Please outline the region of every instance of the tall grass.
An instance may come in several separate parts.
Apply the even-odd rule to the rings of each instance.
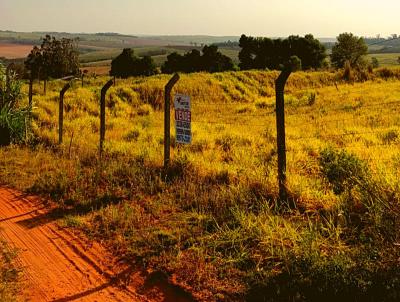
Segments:
[[[386,301],[397,301],[400,290],[398,264],[398,168],[400,164],[397,132],[400,126],[396,110],[400,96],[398,85],[399,70],[393,68],[389,77],[381,77],[379,69],[365,82],[345,83],[341,73],[317,72],[295,73],[288,83],[286,97],[288,188],[297,207],[291,210],[278,208],[276,137],[274,107],[274,83],[277,73],[256,71],[184,75],[174,91],[191,95],[193,102],[193,145],[179,147],[172,138],[172,164],[168,171],[163,171],[163,87],[168,80],[167,76],[118,80],[107,96],[107,132],[104,158],[101,162],[97,155],[99,131],[99,91],[106,78],[91,79],[88,87],[71,89],[65,96],[65,144],[57,147],[57,102],[62,83],[54,82],[49,84],[51,92],[44,96],[36,94],[34,98],[38,107],[33,114],[34,148],[9,146],[0,150],[0,181],[22,189],[52,197],[66,213],[64,225],[82,228],[94,238],[107,241],[117,254],[128,256],[150,267],[167,272],[174,281],[192,290],[200,300],[301,301]]]
[[[1,135],[0,142],[1,145],[6,145],[12,142],[23,142],[27,137],[29,118],[31,108],[27,107],[21,107],[18,101],[22,98],[21,89],[22,83],[16,79],[16,74],[11,72],[7,77],[4,67],[0,64],[0,131]]]

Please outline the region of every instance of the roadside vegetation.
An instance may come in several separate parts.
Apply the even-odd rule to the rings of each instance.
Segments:
[[[72,87],[65,96],[64,143],[57,145],[58,129],[57,120],[59,92],[66,82],[60,80],[45,82],[51,76],[78,75],[76,53],[71,41],[46,37],[41,48],[34,48],[26,64],[33,78],[44,79],[44,92],[36,83],[33,100],[35,109],[23,123],[10,123],[15,112],[23,112],[25,98],[20,98],[29,88],[12,78],[6,79],[6,96],[15,90],[14,96],[2,99],[13,103],[0,124],[9,138],[0,151],[0,183],[51,198],[59,207],[57,214],[63,226],[81,229],[92,239],[104,242],[119,256],[166,274],[171,281],[189,290],[200,301],[394,301],[400,300],[399,237],[399,147],[400,127],[398,115],[400,69],[375,67],[366,61],[367,47],[363,39],[349,34],[342,34],[332,49],[331,63],[341,69],[329,69],[325,47],[311,36],[272,40],[241,36],[240,71],[219,71],[235,69],[231,60],[219,52],[217,46],[204,46],[202,54],[195,50],[184,55],[169,55],[165,72],[184,71],[173,93],[189,94],[192,98],[193,144],[186,146],[177,145],[172,136],[172,163],[168,169],[163,169],[163,92],[170,75],[157,75],[154,63],[150,57],[137,58],[129,48],[112,62],[112,75],[120,77],[109,91],[106,100],[106,145],[102,158],[98,156],[100,89],[108,79],[100,77],[85,77],[82,87],[69,78]],[[296,55],[305,70],[325,68],[325,71],[302,71],[292,74],[286,86],[286,111],[288,199],[286,205],[279,200],[277,184],[277,161],[275,119],[275,81],[279,74],[279,69]],[[57,50],[64,59],[60,61],[53,55]]]
[[[17,252],[11,249],[4,241],[0,240],[0,301],[5,302],[12,302],[17,301],[17,295],[20,288],[20,277],[21,271],[16,264],[16,260]]]
[[[75,85],[65,96],[64,145],[57,146],[58,94],[64,83],[60,81],[49,81],[47,95],[41,95],[42,88],[35,85],[33,121],[32,128],[34,136],[29,146],[13,145],[0,149],[0,182],[33,193],[51,197],[63,211],[63,225],[81,229],[93,239],[105,242],[116,254],[167,274],[170,280],[191,291],[198,300],[209,301],[398,301],[400,289],[399,252],[399,147],[400,127],[397,115],[400,69],[383,69],[361,72],[350,69],[352,77],[349,83],[343,70],[335,72],[295,72],[286,86],[288,159],[288,183],[291,201],[297,206],[290,208],[278,206],[274,82],[279,72],[247,71],[209,74],[197,73],[182,76],[174,91],[192,96],[193,145],[179,146],[172,141],[172,165],[168,171],[163,170],[163,88],[170,77],[166,75],[118,80],[107,96],[107,128],[105,154],[101,161],[98,156],[99,118],[98,93],[107,78],[87,78],[84,89]]]
[[[21,87],[22,89],[22,83],[16,79],[16,74],[12,71],[7,72],[5,68],[0,63],[0,146],[9,145],[11,142],[18,143],[26,141],[29,129],[28,122],[29,124],[29,116],[31,109],[29,106],[21,106],[20,101],[22,97]]]

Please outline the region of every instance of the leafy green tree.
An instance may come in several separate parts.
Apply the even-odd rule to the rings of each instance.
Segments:
[[[230,70],[234,70],[234,65],[231,59],[218,51],[218,47],[215,45],[207,46],[207,45],[203,47],[202,53],[195,49],[190,52],[186,53],[185,55],[181,55],[175,52],[171,54],[167,57],[167,60],[162,67],[162,72],[165,73],[183,72],[187,73],[204,71],[213,73],[214,72],[218,72]]]
[[[202,69],[202,59],[201,54],[199,50],[193,49],[192,51],[185,54],[183,58],[183,62],[182,63],[183,65],[181,70],[184,72],[189,73],[198,71]]]
[[[184,67],[184,57],[176,52],[174,52],[167,56],[167,60],[163,65],[161,69],[162,73],[171,74],[178,71],[182,71],[186,72],[185,68]]]
[[[63,38],[59,40],[46,34],[39,49],[37,46],[34,47],[25,62],[25,66],[31,73],[34,78],[41,78],[46,79],[50,77],[55,78],[59,78],[70,75],[79,75],[79,57],[77,49],[77,45],[75,45],[74,40]]]
[[[304,37],[295,36],[291,36],[286,39],[279,39],[259,38],[249,37],[245,35],[241,36],[239,43],[241,50],[239,54],[240,65],[239,65],[242,70],[254,69],[282,69],[282,64],[289,61],[291,57],[296,56],[301,60],[303,69],[314,69],[321,68],[327,55],[325,47],[316,39],[311,34]]]
[[[58,78],[63,77],[69,75],[79,75],[79,58],[77,48],[73,40],[64,38],[58,40],[54,37],[47,35],[43,40],[41,47],[42,51],[43,62],[45,67],[45,73],[50,77],[54,78]]]
[[[123,49],[122,53],[113,60],[112,59],[110,75],[113,76],[124,78],[128,78],[128,77],[133,75],[132,68],[136,59],[134,55],[134,51],[133,50],[129,48],[124,48],[126,49]]]
[[[75,45],[74,40],[63,38],[59,40],[46,34],[39,49],[37,46],[34,47],[25,62],[25,67],[30,72],[33,79],[37,78],[44,80],[44,93],[46,93],[46,84],[49,77],[54,78],[59,78],[71,75],[77,75],[80,73],[79,66],[79,55],[77,49],[77,45]]]
[[[153,75],[157,73],[156,67],[153,60],[150,56],[146,56],[140,59],[134,55],[134,50],[127,48],[123,49],[122,53],[112,61],[110,75],[122,78],[127,78],[131,76],[148,76]]]
[[[153,59],[152,60],[151,56],[145,56],[141,59],[139,59],[135,61],[134,70],[135,68],[135,75],[140,76],[150,76],[156,74],[157,72],[156,66]]]
[[[204,46],[203,51],[202,49],[203,55],[201,58],[202,66],[203,71],[204,70],[212,73],[215,72],[220,72],[229,70],[233,70],[234,66],[234,65],[231,59],[218,51],[218,47],[214,45],[210,45],[212,46]]]
[[[357,67],[362,67],[365,61],[364,58],[368,51],[368,47],[363,38],[355,36],[351,33],[342,33],[337,37],[337,41],[333,47],[331,57],[331,61],[333,65],[339,68],[343,68],[348,61],[352,68]]]
[[[37,46],[34,46],[27,58],[25,62],[25,66],[27,70],[29,70],[33,79],[38,78],[39,78],[40,74],[40,71],[43,66],[42,52],[41,51]]]

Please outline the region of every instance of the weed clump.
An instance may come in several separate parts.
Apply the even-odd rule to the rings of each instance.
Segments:
[[[9,247],[6,242],[0,239],[0,301],[7,302],[11,302],[16,301],[16,297],[19,291],[18,284],[19,278],[20,280],[21,271],[16,265],[17,252]]]
[[[125,135],[124,139],[129,142],[136,141],[137,141],[140,136],[140,131],[138,129],[134,129],[130,131]]]
[[[367,176],[368,170],[364,162],[357,158],[356,156],[345,151],[337,151],[331,148],[328,148],[321,151],[319,160],[321,169],[321,172],[332,186],[335,194],[340,194],[346,191],[349,191]]]
[[[31,111],[31,107],[21,107],[19,103],[22,96],[21,87],[22,87],[22,83],[16,79],[17,75],[13,74],[6,75],[4,67],[0,63],[0,146],[6,146],[13,142],[18,143],[26,141],[29,128],[29,119]]]
[[[395,142],[399,139],[399,135],[397,131],[395,130],[389,130],[381,135],[382,142],[385,144],[390,144]]]

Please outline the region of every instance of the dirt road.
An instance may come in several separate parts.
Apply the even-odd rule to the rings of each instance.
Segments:
[[[153,288],[152,293],[154,299],[149,299],[148,294],[143,295],[143,285],[147,283],[141,272],[119,262],[100,245],[90,242],[81,236],[73,233],[67,229],[61,228],[54,222],[40,199],[32,197],[23,196],[19,193],[9,189],[0,188],[0,237],[4,239],[19,250],[19,260],[24,270],[24,276],[22,297],[30,301],[55,301],[59,302],[78,301],[174,301],[172,297]]]

